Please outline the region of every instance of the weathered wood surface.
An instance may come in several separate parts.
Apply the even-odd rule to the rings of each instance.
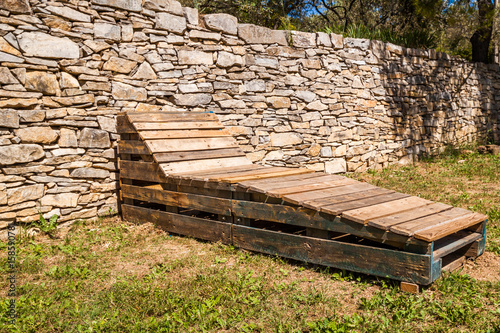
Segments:
[[[225,149],[217,149],[201,151],[182,151],[178,152],[158,153],[154,154],[155,160],[159,163],[179,162],[183,161],[200,160],[217,158],[236,157],[245,157],[245,153],[239,148],[227,148]]]
[[[338,186],[333,186],[328,189],[319,190],[302,193],[284,195],[283,198],[286,201],[294,204],[301,205],[307,204],[311,207],[320,207],[318,199],[324,199],[330,197],[348,194],[358,192],[371,190],[377,187],[366,183],[361,183],[351,179],[347,178],[343,180],[338,182]]]
[[[141,180],[151,182],[165,183],[168,182],[168,178],[161,170],[158,164],[153,162],[130,161],[120,160],[119,164],[120,172],[120,178],[125,178],[130,179]]]
[[[441,239],[435,242],[434,247],[433,256],[434,260],[443,257],[464,247],[484,237],[479,233],[469,233],[464,231],[460,231],[455,234]]]
[[[149,222],[156,224],[165,230],[170,232],[215,242],[219,241],[226,244],[231,244],[231,223],[222,222],[204,219],[183,215],[128,205],[122,205],[123,218],[129,221],[142,223]]]
[[[214,113],[201,113],[189,112],[177,113],[173,112],[149,113],[128,113],[128,118],[132,123],[151,122],[168,122],[191,121],[219,121],[217,117]]]
[[[275,255],[316,264],[335,267],[372,275],[381,276],[426,285],[432,282],[430,273],[431,267],[431,255],[421,255],[360,245],[282,233],[243,226],[233,225],[233,244],[244,249]]]
[[[221,137],[214,138],[202,138],[172,139],[150,140],[145,140],[146,144],[152,153],[161,153],[183,151],[210,150],[208,149],[237,148],[238,148],[238,145],[233,138]]]
[[[231,135],[226,129],[220,130],[178,130],[160,131],[156,130],[152,131],[141,131],[141,137],[145,140],[171,139],[194,138],[199,138],[222,137],[231,137]]]
[[[151,122],[143,123],[134,123],[134,126],[137,131],[142,131],[165,130],[178,130],[215,129],[224,129],[224,126],[217,121],[199,121],[195,122],[179,121],[174,122],[162,123]]]
[[[146,155],[150,154],[149,150],[148,150],[143,141],[137,140],[121,140],[119,141],[118,142],[118,153],[121,154],[133,154]]]
[[[161,168],[167,175],[179,173],[184,173],[192,171],[206,170],[210,170],[214,168],[240,166],[245,165],[249,165],[252,163],[245,157],[238,156],[240,157],[234,157],[218,158],[198,160],[178,161],[180,162],[161,163],[160,166]]]
[[[372,190],[357,192],[345,195],[332,197],[327,201],[325,199],[324,203],[329,205],[324,205],[316,203],[322,212],[334,215],[339,215],[346,211],[367,207],[408,197],[409,195],[383,189],[377,188]]]

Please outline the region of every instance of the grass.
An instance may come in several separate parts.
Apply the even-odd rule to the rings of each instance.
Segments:
[[[500,250],[499,213],[500,191],[498,179],[500,160],[494,156],[450,154],[408,166],[398,166],[378,172],[373,172],[352,176],[378,185],[490,214],[488,251],[474,263],[469,263],[465,269],[442,278],[418,295],[400,292],[398,282],[256,254],[229,246],[170,235],[147,224],[137,225],[121,221],[118,217],[76,223],[70,229],[59,233],[60,239],[41,235],[33,239],[24,236],[17,244],[17,310],[19,318],[16,326],[7,326],[7,243],[0,243],[0,332],[353,332],[500,332]]]

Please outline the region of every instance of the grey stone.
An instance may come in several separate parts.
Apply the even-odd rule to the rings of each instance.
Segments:
[[[218,53],[217,64],[218,66],[223,67],[231,67],[236,65],[238,66],[242,66],[244,62],[243,57],[239,55],[235,55],[231,53],[221,51]]]
[[[58,133],[51,128],[46,126],[41,127],[32,127],[17,129],[15,133],[21,140],[21,142],[26,143],[35,143],[50,144],[56,141],[58,137]]]
[[[211,30],[220,31],[227,34],[236,35],[238,32],[238,23],[237,18],[231,15],[227,14],[209,14],[204,16],[205,25]]]
[[[70,74],[65,72],[61,72],[60,81],[60,88],[64,89],[69,88],[75,88],[79,89],[80,87],[79,81],[74,77]]]
[[[19,145],[4,146],[0,146],[0,165],[10,165],[20,163],[25,163],[33,161],[40,159],[45,156],[42,146],[34,144],[17,144]]]
[[[132,41],[134,33],[133,29],[133,25],[129,24],[122,24],[121,27],[121,37],[122,41],[128,42]]]
[[[309,103],[315,100],[317,96],[316,94],[310,91],[305,90],[295,91],[295,96],[300,99],[308,103]]]
[[[131,72],[135,67],[137,64],[137,62],[117,57],[112,57],[106,62],[105,62],[103,66],[103,70],[108,70],[113,71],[118,73],[127,74]]]
[[[255,59],[255,64],[259,66],[262,66],[268,68],[278,69],[279,65],[278,59],[265,57],[256,56]]]
[[[297,31],[291,31],[291,34],[292,44],[294,47],[307,48],[311,48],[316,47],[316,34],[312,33],[303,32]]]
[[[3,62],[24,63],[22,62],[26,61],[24,59],[13,55],[5,52],[0,51],[0,61]]]
[[[246,106],[245,102],[241,100],[229,99],[231,100],[226,100],[218,101],[219,104],[221,108],[226,109],[245,108]]]
[[[0,67],[0,84],[18,84],[19,82],[12,74],[8,68],[4,67]]]
[[[324,111],[328,109],[328,106],[324,104],[319,100],[317,100],[308,104],[307,104],[305,108],[308,110],[319,111]]]
[[[85,149],[79,148],[76,149],[72,148],[58,148],[60,149],[55,149],[51,151],[52,155],[58,157],[56,156],[75,155],[81,155],[85,153]]]
[[[369,39],[351,38],[345,38],[344,41],[344,47],[349,48],[356,48],[362,50],[368,50],[370,46],[370,41]]]
[[[138,68],[136,72],[132,75],[132,79],[140,79],[153,80],[157,78],[157,76],[155,72],[149,63],[145,61]]]
[[[59,147],[76,147],[78,146],[76,132],[73,130],[65,128],[61,128],[60,133],[60,137],[58,143]]]
[[[266,90],[266,85],[264,81],[262,80],[253,80],[245,83],[245,87],[246,91],[253,92],[265,92]]]
[[[190,38],[201,39],[212,40],[219,41],[222,37],[220,33],[208,32],[197,30],[192,30],[189,32],[189,36]]]
[[[318,47],[319,46],[332,47],[332,42],[330,37],[331,36],[326,33],[322,32],[318,32],[316,33]]]
[[[40,71],[36,71],[32,72],[27,72],[25,77],[26,83],[25,85],[27,90],[32,91],[42,92],[46,95],[56,95],[60,94],[60,90],[58,81],[56,75],[51,73]]]
[[[290,132],[286,132],[288,133],[271,133],[270,137],[271,141],[271,146],[276,146],[280,147],[283,146],[294,145],[302,143],[303,139],[298,133]]]
[[[212,95],[208,94],[178,94],[174,95],[174,102],[176,105],[183,106],[196,106],[209,104],[212,100]]]
[[[145,0],[144,3],[144,8],[156,11],[162,11],[170,13],[181,16],[185,15],[184,14],[181,4],[177,1],[173,0]]]
[[[188,7],[183,7],[184,15],[187,20],[187,23],[193,25],[197,26],[199,23],[199,14],[197,9]]]
[[[178,34],[183,34],[187,27],[186,18],[178,16],[167,13],[159,12],[156,16],[156,29],[160,29],[165,30]]]
[[[179,65],[210,65],[214,64],[214,61],[212,53],[197,51],[179,50],[178,53]]]
[[[332,33],[333,34],[330,34],[331,39],[334,49],[343,49],[344,45],[343,40],[343,36],[341,35],[336,34]]]
[[[98,23],[94,23],[94,34],[95,38],[99,38],[108,39],[116,41],[120,41],[121,39],[121,26],[112,24],[99,22]]]
[[[92,0],[92,3],[96,3],[95,4],[108,6],[125,10],[133,11],[138,12],[142,10],[142,0]]]
[[[75,169],[71,172],[70,177],[77,178],[99,178],[101,179],[109,177],[110,173],[106,170],[93,168],[78,168],[76,169]]]
[[[87,22],[91,22],[91,16],[80,12],[68,7],[63,7],[48,6],[44,8],[54,14],[67,18],[72,21]]]
[[[21,49],[26,56],[32,56],[37,57],[58,59],[63,58],[76,59],[80,57],[80,52],[78,44],[65,37],[64,38],[56,37],[40,32],[24,32],[18,36],[18,42]]]
[[[112,82],[112,95],[115,99],[120,100],[144,101],[146,101],[147,97],[147,92],[145,88],[136,87],[126,84],[119,82]]]
[[[286,34],[286,32],[282,30],[271,30],[271,29],[251,24],[238,24],[238,36],[242,39],[249,44],[272,44],[276,43],[280,45],[287,46],[288,44]]]
[[[21,122],[41,122],[46,119],[45,118],[45,111],[43,110],[19,110],[18,113],[19,113],[19,117]]]
[[[31,13],[31,8],[28,1],[26,0],[3,0],[1,1],[0,2],[0,9],[3,9],[8,11],[12,13],[27,14]]]
[[[35,200],[40,199],[44,194],[44,184],[38,184],[34,185],[8,189],[7,192],[8,200],[8,204],[11,205],[23,202]]]
[[[0,127],[15,128],[19,128],[19,117],[17,111],[13,110],[0,110]]]
[[[339,173],[343,173],[347,172],[347,167],[346,162],[344,158],[337,158],[330,161],[326,162],[325,163],[325,172],[328,173],[334,173],[332,174]]]
[[[109,136],[108,132],[91,128],[85,128],[81,131],[79,143],[79,147],[90,148],[109,148],[111,145]]]
[[[107,132],[112,133],[117,133],[117,127],[116,129],[117,122],[116,124],[116,119],[112,117],[98,116],[97,115],[97,119],[101,129]]]
[[[78,199],[80,195],[77,193],[63,193],[59,194],[51,195],[46,195],[41,198],[41,206],[49,206],[63,208],[76,207],[78,203]]]
[[[2,183],[0,183],[0,205],[7,205],[8,201],[7,193],[6,189],[6,185]]]

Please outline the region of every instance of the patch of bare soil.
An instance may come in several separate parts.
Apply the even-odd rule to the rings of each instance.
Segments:
[[[480,281],[500,282],[500,256],[496,255],[493,253],[486,251],[485,253],[473,261],[467,261],[462,273],[467,274],[473,278]]]

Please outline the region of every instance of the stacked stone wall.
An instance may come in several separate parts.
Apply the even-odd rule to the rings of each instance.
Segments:
[[[169,0],[135,0],[49,1],[3,0],[0,6],[0,228],[11,221],[30,222],[38,219],[38,214],[59,215],[61,222],[104,215],[117,210],[116,114],[127,112],[213,110],[232,132],[252,161],[272,165],[300,166],[333,173],[379,169],[396,162],[405,163],[424,153],[433,153],[446,145],[475,140],[491,135],[498,139],[500,123],[496,91],[500,86],[498,67],[469,63],[432,50],[408,49],[383,42],[346,38],[333,34],[278,31],[238,22],[236,18],[225,14],[198,15],[197,9],[182,7],[178,2]]]

